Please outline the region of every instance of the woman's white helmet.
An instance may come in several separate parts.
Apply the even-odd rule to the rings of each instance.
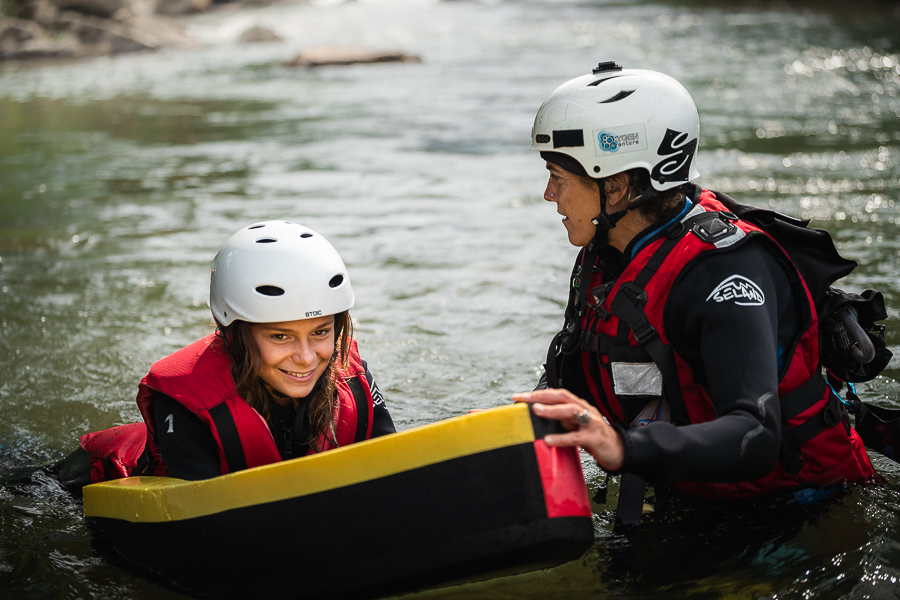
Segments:
[[[533,125],[530,149],[565,154],[579,163],[590,177],[603,178],[635,168],[644,168],[649,172],[653,188],[662,191],[681,185],[700,177],[695,165],[699,135],[699,114],[691,95],[679,82],[667,75],[650,70],[624,69],[612,62],[599,64],[592,74],[577,77],[565,83],[552,92],[539,109]]]
[[[355,299],[346,267],[335,249],[323,236],[304,226],[290,221],[274,220],[252,224],[235,233],[224,245],[213,260],[210,288],[210,304],[214,317],[224,327],[237,320],[259,323],[290,321],[335,314],[351,309]]]

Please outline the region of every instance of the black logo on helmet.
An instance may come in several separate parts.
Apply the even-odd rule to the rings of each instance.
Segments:
[[[697,139],[688,140],[688,134],[668,129],[657,151],[658,155],[664,157],[661,161],[654,166],[650,177],[660,183],[676,181],[686,182],[689,178],[690,167],[697,145]]]

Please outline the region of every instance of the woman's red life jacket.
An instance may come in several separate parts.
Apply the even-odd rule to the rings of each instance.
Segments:
[[[688,225],[682,235],[664,236],[641,249],[611,286],[598,308],[607,319],[593,319],[591,331],[587,331],[588,312],[581,317],[582,340],[581,365],[583,374],[590,374],[590,365],[600,359],[600,382],[586,375],[584,383],[598,409],[610,420],[629,426],[640,420],[651,421],[668,412],[673,423],[681,425],[707,422],[716,419],[716,410],[706,390],[697,382],[689,365],[672,349],[664,327],[664,314],[672,286],[693,261],[705,253],[721,251],[758,235],[791,265],[790,259],[772,238],[760,229],[730,214],[711,191],[703,191],[698,203],[680,222]],[[782,372],[778,390],[782,405],[783,439],[780,460],[772,472],[759,480],[736,483],[674,482],[673,489],[678,494],[700,498],[747,498],[806,485],[826,486],[871,480],[875,474],[859,435],[849,427],[837,400],[823,380],[820,367],[817,318],[813,300],[798,272],[794,291],[808,319]],[[602,285],[602,273],[593,275],[589,289]],[[631,390],[620,382],[629,377],[638,382]],[[661,398],[654,405],[653,395]]]
[[[183,404],[208,425],[219,449],[222,474],[280,461],[280,454],[265,419],[237,394],[231,372],[231,362],[222,337],[215,332],[154,363],[139,385],[137,404],[145,421],[82,436],[82,446],[92,457],[92,482],[138,474],[168,475],[156,442],[157,433],[152,404],[154,392],[160,392]],[[336,372],[337,405],[334,418],[335,440],[323,434],[317,440],[318,447],[323,451],[371,438],[372,433],[373,399],[355,340],[351,340],[347,369],[338,368]]]

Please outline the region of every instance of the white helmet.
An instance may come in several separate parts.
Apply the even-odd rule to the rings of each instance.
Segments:
[[[699,114],[692,97],[679,82],[667,75],[650,70],[624,69],[611,61],[599,64],[592,74],[575,78],[558,87],[542,104],[534,121],[530,149],[565,154],[579,163],[590,177],[603,178],[635,168],[644,168],[649,172],[653,189],[663,191],[681,185],[700,177],[695,165],[699,134]]]
[[[290,321],[336,314],[350,309],[354,304],[354,295],[346,267],[335,249],[323,236],[308,228],[290,221],[274,220],[256,223],[238,231],[224,245],[213,260],[210,288],[210,304],[214,317],[224,327],[237,320],[259,323]]]

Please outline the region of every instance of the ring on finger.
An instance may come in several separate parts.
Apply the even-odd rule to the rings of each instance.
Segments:
[[[591,416],[588,410],[586,409],[579,411],[575,411],[574,415],[574,419],[577,425],[581,426],[588,425],[591,421]]]

